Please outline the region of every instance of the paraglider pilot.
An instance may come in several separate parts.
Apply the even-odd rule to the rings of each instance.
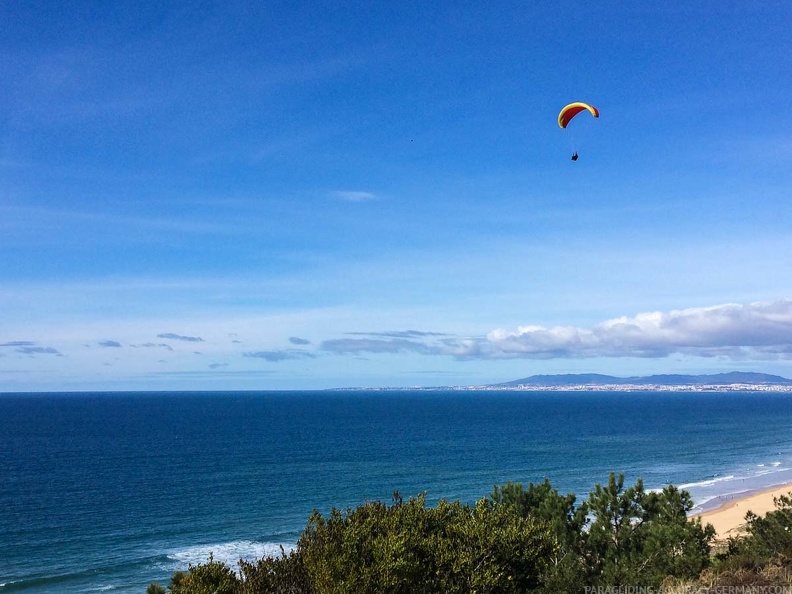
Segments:
[[[595,118],[599,118],[599,112],[597,108],[586,103],[578,102],[567,104],[560,112],[558,118],[558,123],[560,128],[565,129],[572,119],[578,114],[583,111],[588,111]],[[578,154],[576,150],[572,155],[571,160],[576,162],[578,159]]]

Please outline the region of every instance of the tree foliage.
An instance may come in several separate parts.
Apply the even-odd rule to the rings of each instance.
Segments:
[[[580,591],[589,581],[589,572],[586,562],[587,556],[583,531],[588,521],[586,504],[575,507],[576,498],[574,494],[561,495],[546,478],[541,484],[530,483],[526,489],[521,483],[508,483],[502,487],[495,486],[490,498],[496,505],[504,506],[522,517],[534,517],[546,523],[553,546],[553,554],[548,558],[542,578],[545,590],[559,593]]]
[[[646,492],[640,479],[632,487],[624,488],[624,476],[611,473],[607,486],[597,484],[588,499],[587,506],[593,520],[587,535],[591,566],[598,582],[605,585],[640,585],[657,587],[669,575],[677,577],[696,577],[709,563],[710,542],[714,536],[714,528],[702,525],[699,519],[689,521],[686,514],[694,507],[689,494],[670,485],[659,492]]]
[[[312,594],[316,591],[308,574],[304,560],[304,550],[300,548],[287,552],[281,547],[281,557],[268,556],[252,562],[243,560],[239,562],[241,579],[238,590],[238,594]]]
[[[739,538],[730,538],[727,553],[721,556],[721,560],[727,562],[734,567],[741,566],[745,568],[758,567],[768,560],[781,555],[787,559],[792,559],[792,493],[774,498],[775,509],[761,517],[749,511],[746,515],[746,536]]]
[[[709,544],[714,531],[686,518],[693,505],[688,494],[670,486],[659,492],[646,492],[641,481],[625,489],[623,475],[610,475],[607,485],[597,484],[586,501],[577,506],[574,494],[560,495],[547,480],[539,484],[507,483],[473,505],[443,500],[429,508],[425,494],[405,500],[396,492],[390,505],[376,500],[342,512],[334,508],[327,516],[314,511],[294,550],[250,562],[240,561],[237,571],[213,559],[172,575],[170,594],[512,594],[538,592],[569,593],[581,592],[588,586],[657,586],[669,576],[680,579],[694,578],[709,564]],[[149,594],[162,593],[152,583]],[[758,534],[761,524],[754,522]]]
[[[408,594],[464,592],[524,592],[537,587],[544,560],[554,552],[546,526],[536,519],[523,517],[483,499],[473,506],[441,500],[435,508],[426,508],[426,499],[424,495],[404,501],[396,495],[392,507],[379,502],[371,502],[343,514],[336,509],[326,518],[315,512],[297,546],[305,551],[305,565],[318,594]]]
[[[236,594],[238,590],[239,580],[234,570],[222,562],[214,560],[211,553],[208,562],[203,564],[191,565],[187,573],[177,572],[172,579],[170,588],[171,594]]]

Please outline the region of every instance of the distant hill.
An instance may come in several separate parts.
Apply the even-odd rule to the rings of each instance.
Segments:
[[[549,375],[536,375],[495,385],[499,387],[536,386],[603,385],[666,385],[670,386],[691,385],[722,385],[741,384],[764,385],[783,385],[792,386],[792,380],[780,376],[760,373],[732,371],[732,372],[708,375],[689,375],[667,374],[638,377],[621,377],[599,374],[571,374]]]

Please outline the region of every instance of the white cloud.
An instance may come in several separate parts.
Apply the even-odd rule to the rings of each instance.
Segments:
[[[657,311],[613,318],[590,327],[525,325],[513,330],[498,328],[483,336],[466,337],[440,333],[411,331],[377,332],[349,332],[346,337],[321,341],[320,350],[342,355],[411,353],[434,356],[449,356],[461,360],[535,359],[664,358],[674,355],[735,360],[792,360],[792,298],[777,301],[746,304],[728,304],[663,312]]]
[[[544,327],[535,325],[521,326],[515,330],[495,329],[484,338],[460,343],[455,354],[462,358],[537,358],[649,357],[654,358],[665,357],[675,353],[705,357],[723,357],[737,360],[750,359],[792,359],[792,298],[777,301],[746,304],[728,304],[663,312],[648,312],[629,317],[624,316],[608,320],[589,328],[569,326]]]

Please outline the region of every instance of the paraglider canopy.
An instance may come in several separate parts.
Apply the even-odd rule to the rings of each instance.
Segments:
[[[561,128],[566,128],[570,121],[579,113],[587,109],[595,118],[599,118],[599,113],[596,107],[593,106],[586,103],[579,102],[575,102],[565,106],[560,112],[558,118],[558,123]]]

